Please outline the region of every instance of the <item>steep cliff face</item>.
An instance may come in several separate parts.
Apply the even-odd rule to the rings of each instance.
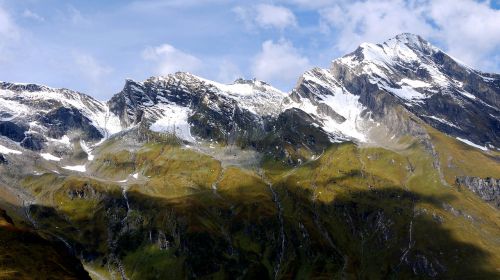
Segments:
[[[106,105],[87,95],[66,89],[57,89],[31,84],[17,84],[0,82],[0,135],[20,144],[24,148],[35,151],[50,150],[52,146],[60,142],[64,142],[68,135],[91,142],[96,142],[121,130],[118,118],[110,113]]]
[[[318,138],[328,137],[333,142],[351,141],[381,145],[409,134],[427,141],[425,125],[429,125],[466,143],[485,150],[498,148],[500,126],[498,93],[500,89],[500,75],[479,72],[459,63],[417,35],[401,34],[381,44],[363,44],[352,53],[333,61],[330,69],[315,68],[303,74],[290,94],[284,93],[261,81],[240,79],[229,85],[213,82],[188,73],[178,73],[162,77],[153,77],[143,82],[127,80],[123,89],[105,104],[83,94],[64,89],[52,89],[45,86],[1,83],[0,88],[1,107],[0,134],[32,150],[50,152],[58,140],[64,142],[69,134],[70,140],[94,142],[142,124],[157,132],[171,132],[187,142],[197,142],[196,138],[267,151],[268,139],[281,131],[279,118],[291,113],[286,111],[291,109],[305,112],[294,117],[305,116],[299,121],[318,126]],[[304,142],[291,145],[305,147]]]
[[[420,118],[430,125],[446,133],[461,139],[476,143],[484,147],[498,147],[500,141],[498,131],[500,130],[499,109],[500,76],[496,74],[483,73],[472,69],[458,62],[417,35],[407,34],[401,34],[381,44],[362,44],[355,52],[333,61],[331,69],[333,76],[340,80],[349,91],[359,96],[361,102],[373,115],[375,119],[384,120],[386,115],[396,106],[401,106]]]
[[[123,91],[114,96],[108,103],[111,111],[120,116],[122,124],[127,127],[134,125],[144,120],[153,131],[172,132],[184,140],[193,142],[195,137],[225,142],[243,141],[247,139],[251,141],[260,135],[264,134],[263,128],[266,117],[275,114],[275,105],[280,103],[285,94],[259,81],[245,81],[241,80],[231,85],[224,85],[209,81],[187,73],[177,73],[164,77],[154,77],[142,82],[127,81]]]

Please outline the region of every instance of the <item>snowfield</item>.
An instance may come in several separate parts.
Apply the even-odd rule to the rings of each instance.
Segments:
[[[0,154],[12,154],[19,155],[23,153],[20,151],[14,150],[6,147],[2,145],[0,145]]]

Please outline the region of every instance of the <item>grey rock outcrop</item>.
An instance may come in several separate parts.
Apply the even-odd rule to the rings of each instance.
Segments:
[[[462,176],[456,178],[456,183],[458,186],[462,186],[467,188],[473,192],[477,195],[482,199],[492,204],[496,207],[500,209],[500,179],[490,178],[482,178],[476,177]]]

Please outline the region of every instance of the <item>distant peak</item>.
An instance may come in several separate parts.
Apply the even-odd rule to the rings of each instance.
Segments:
[[[382,43],[377,44],[373,43],[363,43],[353,52],[333,61],[353,66],[359,63],[391,64],[397,61],[411,63],[418,60],[424,59],[428,56],[442,51],[418,35],[410,33],[401,33],[389,39]]]
[[[388,45],[389,46],[394,45],[394,43],[403,44],[414,50],[416,50],[426,52],[434,52],[438,51],[438,49],[426,40],[421,37],[421,36],[410,33],[402,33],[384,42],[384,45]]]
[[[419,35],[414,34],[410,33],[401,33],[379,44],[367,42],[361,43],[358,48],[358,50],[366,49],[383,48],[388,48],[393,49],[397,46],[402,46],[407,47],[415,51],[426,52],[426,53],[440,50],[434,46]]]
[[[33,83],[6,82],[0,82],[0,89],[9,90],[16,92],[21,92],[25,91],[30,92],[61,92],[74,94],[85,95],[87,94],[65,88],[60,88],[50,87],[45,85]]]
[[[426,41],[419,35],[418,35],[411,33],[401,33],[390,39],[388,40],[392,40],[394,39],[400,41],[407,42],[411,42]]]
[[[245,84],[259,86],[268,86],[270,85],[266,82],[261,80],[255,79],[257,78],[250,79],[238,78],[232,83],[235,84]]]

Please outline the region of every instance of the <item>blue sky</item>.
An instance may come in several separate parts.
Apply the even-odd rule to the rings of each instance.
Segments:
[[[107,99],[122,88],[125,78],[143,80],[152,75],[164,75],[178,70],[186,71],[221,82],[230,82],[238,77],[263,79],[283,90],[290,90],[302,72],[315,66],[327,67],[333,59],[352,51],[362,42],[380,43],[402,32],[419,34],[465,63],[483,71],[500,72],[500,1],[450,0],[382,0],[367,1],[301,0],[253,1],[211,0],[145,0],[141,1],[95,0],[0,0],[0,80],[7,81],[40,83],[55,87],[65,87],[84,92],[102,99]]]

